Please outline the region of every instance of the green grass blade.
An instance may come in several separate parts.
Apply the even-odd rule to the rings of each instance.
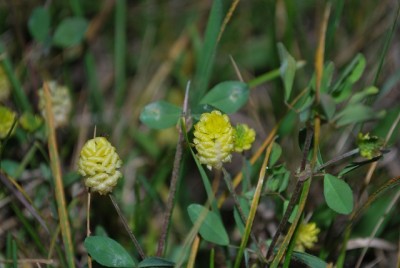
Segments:
[[[0,69],[1,67],[3,68],[6,75],[12,86],[13,90],[13,94],[17,105],[23,113],[24,112],[32,112],[32,108],[30,103],[24,91],[20,82],[14,73],[12,64],[9,58],[7,57],[4,46],[1,42],[0,44],[0,54],[2,54],[0,60],[1,64]]]
[[[266,168],[269,161],[269,158],[271,154],[273,143],[271,142],[267,148],[264,160],[260,170],[259,177],[250,209],[249,215],[246,222],[245,231],[241,241],[240,247],[237,255],[236,256],[234,267],[239,268],[241,264],[242,257],[250,235],[253,223],[257,209],[261,196],[262,189],[263,187],[266,174]]]
[[[206,29],[204,41],[202,49],[196,67],[196,71],[194,79],[194,90],[191,91],[190,106],[194,108],[206,91],[211,77],[211,73],[215,54],[217,48],[218,38],[223,18],[223,11],[222,0],[214,0],[212,5],[210,14]]]
[[[127,9],[126,0],[116,0],[115,19],[115,57],[114,61],[115,67],[115,93],[116,109],[119,109],[122,105],[125,99],[126,79],[125,67],[126,65],[126,11]]]

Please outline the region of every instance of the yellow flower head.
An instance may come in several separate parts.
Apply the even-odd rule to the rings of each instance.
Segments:
[[[6,137],[10,131],[14,123],[16,117],[16,113],[4,106],[0,106],[0,139],[2,139]]]
[[[237,152],[242,152],[243,150],[247,150],[251,148],[251,146],[255,139],[255,131],[247,126],[246,124],[237,124],[235,130],[235,141],[234,150]]]
[[[70,93],[69,95],[69,90],[67,87],[60,85],[55,81],[47,82],[49,89],[51,97],[52,107],[54,117],[54,121],[55,127],[65,126],[69,121],[69,116],[72,107]],[[39,91],[39,108],[44,118],[46,118],[45,105],[45,101],[43,89],[41,88]]]
[[[314,245],[318,240],[318,235],[320,231],[320,230],[314,222],[310,222],[312,223],[306,223],[308,224],[302,223],[300,224],[296,240],[296,244],[295,249],[298,251],[303,251],[307,248],[308,249],[312,248]]]
[[[87,141],[81,151],[78,166],[78,172],[85,177],[85,185],[90,188],[95,192],[98,192],[103,195],[107,194],[112,191],[118,180],[123,174],[117,169],[122,166],[122,162],[117,154],[115,149],[105,137],[97,137],[88,141]]]
[[[198,153],[197,155],[201,163],[206,165],[211,170],[212,168],[221,169],[223,163],[231,160],[231,154],[234,148],[234,130],[230,123],[228,116],[218,111],[215,110],[210,113],[203,113],[200,118],[200,120],[194,127],[194,143]]]
[[[0,102],[3,101],[7,100],[10,94],[10,84],[8,79],[6,75],[2,66],[0,66]]]

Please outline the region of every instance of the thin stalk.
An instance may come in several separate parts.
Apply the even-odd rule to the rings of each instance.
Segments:
[[[195,267],[195,261],[197,254],[200,242],[200,237],[198,236],[197,235],[193,243],[190,254],[187,266],[187,268],[191,268]]]
[[[174,205],[178,179],[179,179],[179,172],[182,158],[182,154],[184,139],[184,134],[182,128],[179,128],[179,136],[175,154],[175,156],[172,173],[170,188],[164,220],[163,227],[162,226],[161,236],[158,242],[157,256],[161,257],[164,253],[166,240],[171,218]],[[187,85],[183,107],[182,118],[185,118],[188,108],[188,103],[190,84],[190,80]]]
[[[86,221],[87,223],[86,227],[87,231],[86,235],[88,238],[91,234],[90,225],[90,215],[91,199],[91,195],[90,188],[88,188],[87,199],[87,217]],[[88,263],[87,263],[89,268],[92,268],[92,259],[90,255],[89,254],[87,255],[88,259]]]
[[[111,194],[109,194],[110,199],[114,207],[124,226],[135,246],[139,254],[142,259],[145,259],[146,257],[138,241],[131,230],[124,215],[122,213],[113,195]]]

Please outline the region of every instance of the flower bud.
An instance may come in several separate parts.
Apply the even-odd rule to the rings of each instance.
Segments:
[[[253,142],[254,142],[255,138],[255,131],[247,126],[246,124],[237,124],[235,130],[235,139],[234,150],[237,152],[242,152],[242,151],[250,149]]]
[[[107,194],[112,191],[120,177],[122,177],[122,173],[117,169],[122,166],[122,162],[116,152],[116,150],[106,138],[102,137],[97,137],[88,141],[87,141],[81,151],[78,166],[78,172],[85,177],[85,185],[90,188],[95,192],[98,192],[103,195]]]
[[[318,240],[318,235],[320,231],[315,222],[311,222],[311,223],[304,224],[306,223],[301,223],[299,227],[298,233],[296,239],[296,244],[295,249],[298,251],[304,251],[306,247],[308,249],[314,247],[314,245]]]

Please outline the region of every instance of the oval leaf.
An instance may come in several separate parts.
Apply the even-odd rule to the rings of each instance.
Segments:
[[[158,101],[149,104],[145,106],[140,115],[140,120],[150,128],[159,129],[164,129],[176,125],[182,113],[181,108],[165,101]]]
[[[104,266],[111,267],[134,267],[135,263],[131,257],[126,251],[119,243],[112,239],[107,237],[101,236],[90,236],[85,239],[84,244],[85,248],[93,259],[100,264]]]
[[[63,20],[57,28],[53,37],[53,41],[55,45],[60,47],[65,48],[77,45],[82,42],[85,34],[88,27],[88,23],[84,18],[78,17],[71,18],[67,18]]]
[[[38,7],[33,10],[33,11],[29,19],[28,24],[28,28],[30,33],[34,39],[38,42],[43,42],[46,38],[48,35],[50,27],[50,16],[47,9],[42,7]]]
[[[352,105],[348,106],[338,114],[335,117],[337,120],[336,124],[338,128],[349,124],[358,123],[377,118],[380,115],[375,112],[374,112],[372,108],[364,105],[362,104],[354,104],[356,105]]]
[[[326,174],[324,177],[324,196],[328,206],[333,210],[341,214],[348,214],[352,212],[353,208],[353,194],[351,189],[349,185],[344,181],[330,174]]]
[[[290,55],[282,43],[278,43],[278,49],[281,67],[280,65],[280,75],[283,81],[284,87],[285,88],[284,97],[285,101],[288,101],[290,97],[293,85],[296,69],[296,62],[294,58]]]
[[[249,89],[247,84],[242,82],[236,81],[227,81],[218,84],[209,91],[203,98],[199,104],[207,104],[215,107],[219,109],[225,113],[233,113],[240,109],[247,101],[249,97]]]
[[[138,264],[138,268],[151,267],[174,267],[175,265],[176,264],[168,260],[157,257],[149,257],[145,259]]]
[[[229,244],[229,238],[227,233],[220,219],[216,213],[208,210],[207,208],[198,204],[192,204],[188,206],[188,210],[189,216],[194,225],[198,220],[202,221],[199,232],[203,239],[209,242],[224,246]]]

